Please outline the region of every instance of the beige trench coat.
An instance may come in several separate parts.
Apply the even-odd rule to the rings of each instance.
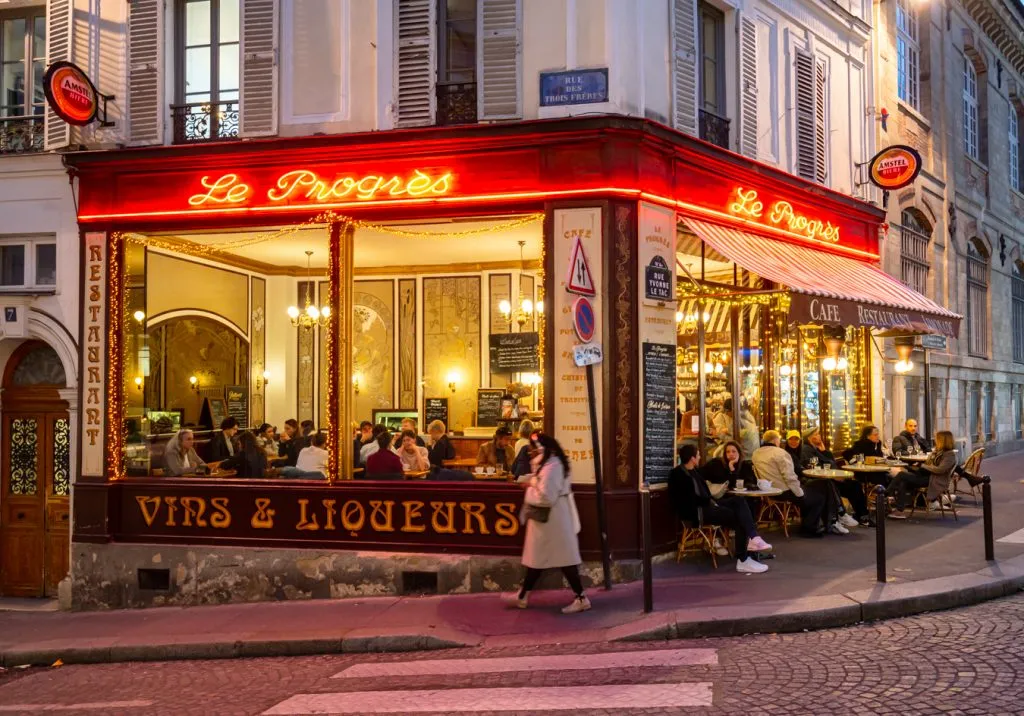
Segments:
[[[532,478],[524,498],[527,504],[551,507],[548,521],[543,523],[533,520],[527,522],[522,562],[525,567],[543,569],[579,565],[581,561],[577,537],[578,521],[572,496],[571,485],[558,458],[550,457]]]

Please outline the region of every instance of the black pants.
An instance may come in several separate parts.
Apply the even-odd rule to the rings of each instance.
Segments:
[[[837,483],[837,488],[841,497],[846,498],[850,503],[853,510],[853,516],[859,521],[868,517],[868,509],[867,500],[860,482],[856,480],[845,480]]]
[[[901,471],[891,482],[888,490],[894,494],[895,498],[895,509],[899,511],[903,511],[905,504],[907,495],[911,488],[927,487],[930,481],[930,475],[920,473],[905,471]]]
[[[561,572],[577,597],[583,596],[583,588],[578,569],[578,565],[561,567]],[[535,587],[544,570],[527,567],[519,597],[522,598]]]
[[[801,532],[808,534],[814,534],[822,530],[822,519],[828,499],[828,485],[821,481],[812,481],[803,486],[804,493],[803,497],[797,497],[790,491],[785,492],[780,498],[788,501],[798,506],[801,514]]]
[[[738,560],[745,560],[748,556],[747,541],[757,535],[756,525],[745,498],[737,496],[727,496],[702,509],[702,519],[705,524],[717,525],[731,529],[735,531],[735,554]]]

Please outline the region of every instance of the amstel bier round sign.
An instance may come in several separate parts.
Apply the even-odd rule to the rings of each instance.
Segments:
[[[43,82],[46,99],[52,110],[62,119],[69,124],[83,127],[93,121],[97,115],[99,102],[98,92],[86,74],[77,66],[69,62],[59,61],[49,66],[44,75]]]
[[[871,181],[877,186],[885,190],[895,190],[905,187],[915,180],[921,169],[921,158],[918,152],[911,147],[903,145],[893,145],[877,153],[870,162],[869,167]]]

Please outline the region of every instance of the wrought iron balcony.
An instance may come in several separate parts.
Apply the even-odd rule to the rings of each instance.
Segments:
[[[701,139],[726,149],[729,149],[729,136],[730,120],[704,110],[699,110],[699,131]]]
[[[239,118],[238,100],[225,102],[206,102],[172,106],[172,112],[175,144],[207,142],[238,138]]]
[[[12,154],[36,152],[42,152],[44,148],[44,119],[42,115],[11,118],[0,118],[0,154]]]
[[[477,85],[473,83],[459,83],[455,84],[437,84],[437,125],[473,124],[477,122]]]

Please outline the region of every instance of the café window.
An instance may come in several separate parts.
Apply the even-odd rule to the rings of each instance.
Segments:
[[[0,239],[0,290],[52,290],[56,284],[56,244],[52,236],[51,237]]]
[[[989,332],[988,323],[988,292],[989,270],[987,253],[973,240],[969,240],[967,244],[966,266],[967,270],[967,310],[968,350],[971,355],[985,357],[988,353]]]
[[[176,7],[175,40],[177,79],[176,104],[173,108],[174,143],[183,143],[238,137],[240,45],[239,0],[178,0]]]
[[[347,231],[317,224],[182,235],[128,235],[124,243],[126,276],[122,368],[126,473],[137,475],[191,474],[199,459],[226,475],[246,478],[363,479],[371,476],[359,423],[383,426],[389,432],[388,449],[399,455],[402,421],[425,447],[431,446],[431,421],[440,421],[454,452],[439,459],[436,470],[403,470],[409,479],[440,475],[439,479],[507,479],[521,422],[543,426],[542,360],[543,286],[541,268],[542,216],[527,215],[438,222],[365,224]],[[516,434],[490,464],[493,474],[475,472],[480,454],[501,426]],[[342,343],[351,347],[350,360],[332,359],[328,337],[332,330],[344,331]],[[195,456],[182,472],[180,440],[172,442],[183,428],[189,428]],[[336,472],[329,471],[328,453],[306,452],[320,435],[335,452]],[[330,272],[331,241],[339,241],[335,274]],[[327,441],[331,413],[338,419],[332,447]],[[264,454],[240,465],[236,454]],[[339,315],[340,305],[350,306],[350,315]]]
[[[919,42],[919,23],[917,10],[912,4],[915,0],[898,0],[896,7],[897,45],[897,81],[899,98],[915,109],[919,110],[920,47]]]
[[[929,269],[929,251],[931,231],[915,213],[910,211],[903,211],[901,215],[900,237],[901,241],[901,278],[902,282],[919,293],[927,295]]]
[[[45,6],[39,6],[0,14],[0,153],[41,150],[43,140],[42,127],[45,102],[42,79],[45,70],[46,34]]]

